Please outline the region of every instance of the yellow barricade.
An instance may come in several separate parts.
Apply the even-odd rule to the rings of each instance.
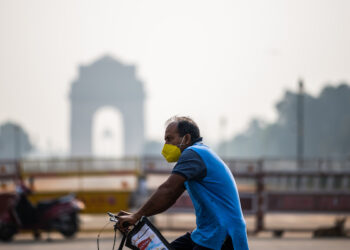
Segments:
[[[81,191],[75,192],[76,196],[79,200],[83,201],[86,206],[82,213],[94,214],[101,213],[105,213],[108,211],[113,212],[117,212],[121,210],[128,211],[129,207],[128,204],[131,193],[130,191],[114,191]],[[61,191],[63,192],[36,192],[30,195],[29,199],[35,204],[40,201],[44,200],[53,199],[64,196],[69,194],[69,192]]]

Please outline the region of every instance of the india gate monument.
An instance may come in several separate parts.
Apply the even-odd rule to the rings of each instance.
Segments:
[[[69,97],[70,101],[70,150],[72,156],[92,156],[92,130],[93,118],[96,111],[102,107],[109,106],[119,110],[122,116],[124,131],[124,148],[125,156],[136,156],[141,155],[144,143],[144,101],[145,95],[142,82],[138,80],[135,74],[135,66],[123,64],[109,56],[105,56],[89,65],[80,66],[78,76],[72,83]]]

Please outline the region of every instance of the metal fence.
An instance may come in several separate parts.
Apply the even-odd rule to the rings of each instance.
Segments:
[[[301,169],[295,160],[271,159],[256,160],[248,159],[226,159],[225,162],[232,172],[240,190],[241,205],[245,214],[254,214],[256,218],[255,232],[264,230],[264,216],[268,213],[308,212],[313,213],[350,213],[350,160],[337,161],[325,160],[305,160]],[[47,159],[33,160],[23,160],[19,162],[0,162],[0,179],[1,185],[7,180],[22,177],[30,179],[33,185],[35,178],[64,177],[72,177],[121,175],[128,174],[137,177],[146,177],[150,175],[169,175],[174,165],[166,162],[163,158],[155,157],[144,157],[142,158],[104,159],[88,158]],[[193,208],[189,196],[185,193],[168,212],[192,212]],[[21,176],[18,172],[21,167]]]

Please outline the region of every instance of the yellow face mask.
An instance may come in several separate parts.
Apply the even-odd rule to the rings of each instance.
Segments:
[[[167,161],[170,162],[177,162],[181,154],[180,148],[176,146],[171,144],[164,144],[163,151],[162,149],[162,154]]]
[[[181,154],[181,151],[179,147],[175,145],[169,144],[164,144],[163,151],[162,149],[162,154],[167,161],[170,162],[177,162]],[[184,137],[183,137],[181,142],[179,146],[183,145],[183,141]]]

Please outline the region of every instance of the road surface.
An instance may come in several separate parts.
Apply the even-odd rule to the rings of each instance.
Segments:
[[[307,233],[291,234],[287,234],[282,238],[274,238],[270,235],[266,233],[258,237],[249,236],[249,244],[251,250],[330,250],[346,250],[350,249],[350,238],[326,239],[314,239],[310,237],[311,235]],[[47,242],[45,233],[42,240],[38,241],[33,240],[30,234],[21,234],[16,237],[13,242],[7,243],[0,243],[0,249],[3,250],[96,250],[97,248],[96,239],[97,233],[79,233],[76,238],[68,240],[65,239],[57,233],[53,233],[51,236],[52,240]],[[100,250],[112,249],[113,241],[113,234],[105,232],[100,236]],[[175,239],[178,233],[166,233],[165,231],[164,236],[170,240]],[[118,236],[115,249],[119,248],[120,236]]]

